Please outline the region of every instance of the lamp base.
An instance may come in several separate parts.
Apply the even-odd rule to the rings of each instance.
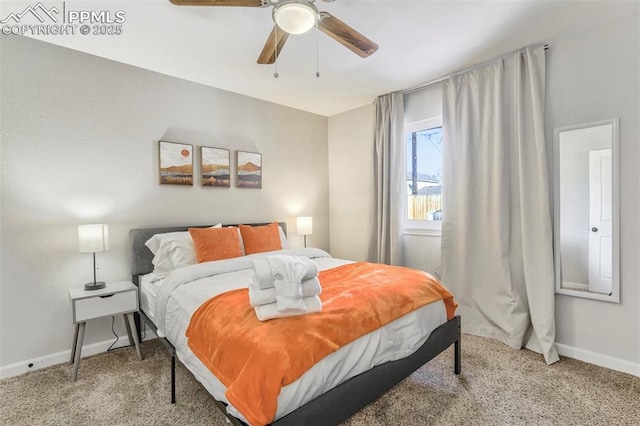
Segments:
[[[106,286],[105,282],[89,282],[91,283],[86,283],[84,286],[85,290],[96,290],[104,288]]]

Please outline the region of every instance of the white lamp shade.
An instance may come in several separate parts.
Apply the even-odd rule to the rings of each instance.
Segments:
[[[315,26],[318,11],[311,3],[300,3],[292,2],[290,3],[283,3],[280,5],[275,7],[273,13],[273,18],[276,24],[284,31],[290,34],[302,34],[308,31]]]
[[[297,217],[297,234],[300,235],[311,235],[312,233],[312,217]]]
[[[93,224],[89,225],[82,225],[78,226],[78,245],[80,253],[93,253],[107,251],[109,247],[108,225],[104,224]]]

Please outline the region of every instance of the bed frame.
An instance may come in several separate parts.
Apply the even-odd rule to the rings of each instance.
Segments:
[[[423,365],[454,344],[454,373],[459,374],[461,370],[461,317],[456,315],[453,319],[435,329],[425,343],[414,354],[402,359],[384,363],[352,378],[277,420],[272,424],[277,426],[318,425],[328,425],[339,424],[379,397]],[[144,243],[155,234],[160,233],[185,231],[191,227],[206,227],[211,225],[163,227],[131,229],[129,233],[130,265],[133,283],[139,287],[139,276],[152,272],[153,268],[153,255]],[[159,338],[169,351],[171,358],[171,404],[175,403],[175,374],[176,352],[174,346],[167,339]],[[138,335],[142,333],[143,322],[157,334],[157,328],[144,311],[134,314]],[[244,422],[226,413],[226,403],[214,399],[215,403],[232,424],[247,426]],[[286,232],[286,223],[279,223],[282,228]],[[247,224],[258,227],[266,223]]]

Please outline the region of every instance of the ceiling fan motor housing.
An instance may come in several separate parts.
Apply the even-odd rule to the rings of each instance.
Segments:
[[[275,24],[287,33],[296,35],[305,33],[315,26],[318,16],[318,10],[311,2],[305,1],[299,1],[294,0],[290,1],[280,2],[274,6],[272,14]]]

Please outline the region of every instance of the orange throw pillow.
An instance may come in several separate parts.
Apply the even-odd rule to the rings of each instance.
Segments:
[[[247,255],[255,253],[265,252],[277,250],[281,250],[282,248],[279,231],[278,224],[279,223],[275,222],[268,225],[262,226],[239,225],[243,241],[245,252]]]
[[[236,228],[189,228],[189,232],[193,240],[198,263],[217,260],[227,259],[242,256],[242,252],[239,239],[238,233]]]

